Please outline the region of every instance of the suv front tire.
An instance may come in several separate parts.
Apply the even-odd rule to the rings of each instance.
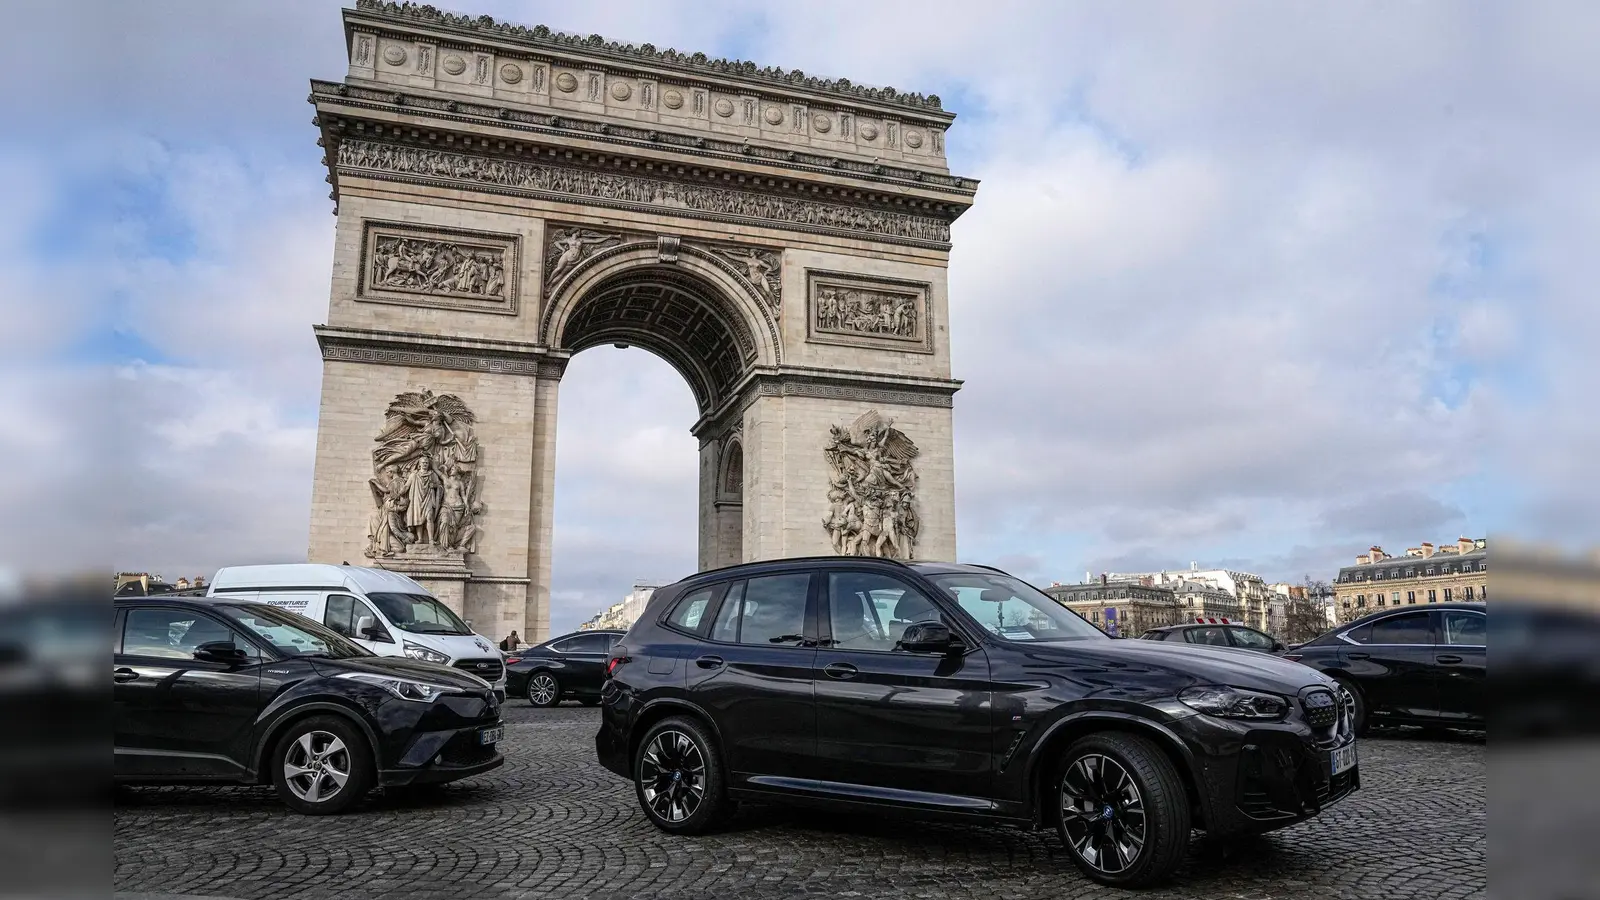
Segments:
[[[1169,879],[1184,858],[1190,831],[1190,808],[1183,781],[1168,757],[1145,737],[1125,733],[1109,732],[1089,735],[1075,741],[1062,756],[1055,785],[1055,801],[1059,810],[1058,831],[1078,868],[1098,883],[1125,888],[1149,886]]]

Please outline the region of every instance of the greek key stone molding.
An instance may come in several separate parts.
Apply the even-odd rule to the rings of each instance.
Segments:
[[[931,284],[923,282],[817,270],[807,270],[807,338],[810,342],[900,350],[905,352],[932,353],[933,347],[928,306]]]
[[[565,357],[553,356],[535,345],[509,342],[471,340],[434,335],[316,326],[315,332],[324,360],[357,362],[385,365],[557,378],[561,378],[566,362]]]
[[[791,88],[798,88],[904,107],[921,111],[943,111],[939,96],[900,91],[890,87],[876,88],[855,84],[847,79],[829,79],[810,76],[797,69],[785,71],[777,67],[761,67],[752,62],[707,57],[704,53],[682,53],[673,49],[659,50],[652,44],[637,45],[608,41],[597,35],[583,37],[554,31],[545,26],[525,26],[496,21],[488,16],[469,16],[444,12],[430,5],[382,0],[357,0],[356,9],[396,19],[404,19],[476,33],[499,40],[510,40],[533,48],[553,50],[577,50],[586,53],[607,55],[630,61],[641,61],[719,78],[731,76]]]
[[[670,180],[362,140],[340,141],[336,161],[341,172],[432,182],[456,183],[469,182],[498,192],[561,199],[582,198],[586,204],[737,223],[777,222],[782,227],[859,237],[862,232],[886,238],[945,247],[950,242],[949,222],[941,219]]]
[[[518,312],[519,237],[514,236],[369,220],[364,222],[360,272],[356,295],[358,301],[454,309],[513,315]]]

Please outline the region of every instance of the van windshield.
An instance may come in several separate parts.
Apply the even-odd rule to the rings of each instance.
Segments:
[[[431,596],[420,594],[379,592],[366,595],[393,625],[401,630],[422,634],[466,635],[473,633],[450,609]]]

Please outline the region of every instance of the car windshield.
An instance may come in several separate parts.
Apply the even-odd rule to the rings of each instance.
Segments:
[[[430,595],[422,594],[380,592],[369,594],[368,599],[375,603],[386,618],[399,629],[413,633],[428,634],[467,635],[472,633],[465,623],[446,606]]]
[[[329,657],[339,659],[372,656],[370,652],[317,622],[286,610],[264,604],[227,605],[221,608],[230,618],[257,637],[269,643],[282,653],[289,656]]]
[[[1030,641],[1107,640],[1107,636],[1097,628],[1035,588],[1016,578],[998,573],[930,574],[929,579],[954,598],[961,608],[992,634],[1007,640]]]

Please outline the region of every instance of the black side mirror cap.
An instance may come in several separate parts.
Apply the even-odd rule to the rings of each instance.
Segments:
[[[248,660],[248,654],[230,641],[219,641],[201,644],[193,651],[193,658],[200,661],[224,664],[242,664]]]
[[[898,644],[900,649],[910,652],[948,652],[964,646],[945,624],[933,622],[922,622],[907,626]]]

